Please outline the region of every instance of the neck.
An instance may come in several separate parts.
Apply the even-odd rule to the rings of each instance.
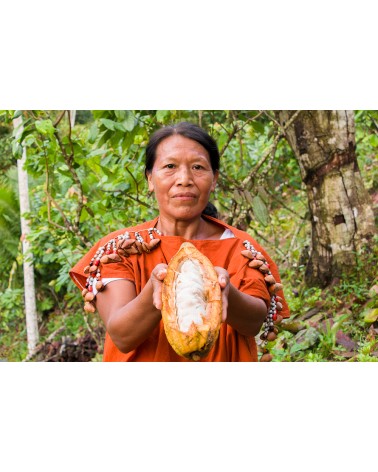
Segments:
[[[202,217],[198,217],[192,220],[182,220],[172,219],[168,218],[163,215],[160,215],[156,227],[161,231],[163,235],[168,236],[179,236],[184,238],[193,240],[198,239],[205,239],[209,236],[207,234],[209,230],[209,224]]]

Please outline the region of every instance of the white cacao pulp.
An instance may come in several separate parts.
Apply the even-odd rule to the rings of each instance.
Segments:
[[[183,332],[187,332],[192,324],[203,325],[203,318],[206,314],[206,301],[204,297],[204,282],[200,263],[194,259],[189,259],[180,264],[175,283],[175,291],[176,297],[175,301],[178,327]]]

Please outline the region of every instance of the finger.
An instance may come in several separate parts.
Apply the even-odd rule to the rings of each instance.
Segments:
[[[160,281],[164,280],[165,277],[167,273],[167,269],[166,268],[162,268],[158,270],[155,276],[156,276],[156,278]]]
[[[228,304],[228,299],[225,297],[223,297],[222,302],[222,322],[225,322],[227,318]]]
[[[223,289],[227,286],[228,282],[228,278],[224,275],[222,274],[218,276],[218,281],[221,288],[222,289]]]
[[[153,305],[154,305],[156,309],[161,310],[162,306],[162,302],[161,297],[162,299],[162,293],[161,289],[158,288],[154,290],[153,295]]]

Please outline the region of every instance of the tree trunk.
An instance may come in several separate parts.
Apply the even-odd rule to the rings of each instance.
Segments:
[[[18,160],[18,180],[21,222],[23,261],[25,310],[28,350],[29,355],[33,352],[38,343],[39,338],[36,304],[33,258],[30,249],[30,244],[27,237],[30,232],[29,222],[24,218],[24,214],[30,212],[29,196],[28,191],[28,175],[24,167],[26,159],[26,148],[23,146],[23,151],[22,158]],[[16,135],[16,139],[20,136],[23,130],[22,116],[13,120]]]
[[[326,286],[335,278],[346,274],[356,263],[358,255],[367,245],[375,232],[374,217],[370,198],[363,184],[356,157],[354,111],[302,111],[286,133],[286,137],[298,160],[303,181],[306,185],[312,226],[312,246],[309,261],[306,268],[306,281],[308,285]],[[281,124],[287,122],[293,112],[281,111],[278,114]]]

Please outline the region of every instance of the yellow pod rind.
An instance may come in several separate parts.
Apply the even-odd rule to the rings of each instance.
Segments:
[[[214,345],[218,337],[222,318],[222,301],[221,290],[218,280],[218,276],[210,260],[196,248],[192,243],[187,242],[182,244],[179,250],[173,257],[168,265],[167,274],[164,279],[162,294],[162,317],[165,331],[168,341],[176,353],[181,356],[193,360],[198,360],[207,355]],[[198,324],[192,323],[188,331],[184,332],[179,329],[176,310],[176,303],[175,283],[180,266],[188,259],[196,260],[200,265],[203,276],[204,288],[204,296],[206,304],[206,314],[202,318],[204,324]],[[180,304],[180,299],[176,301]]]

